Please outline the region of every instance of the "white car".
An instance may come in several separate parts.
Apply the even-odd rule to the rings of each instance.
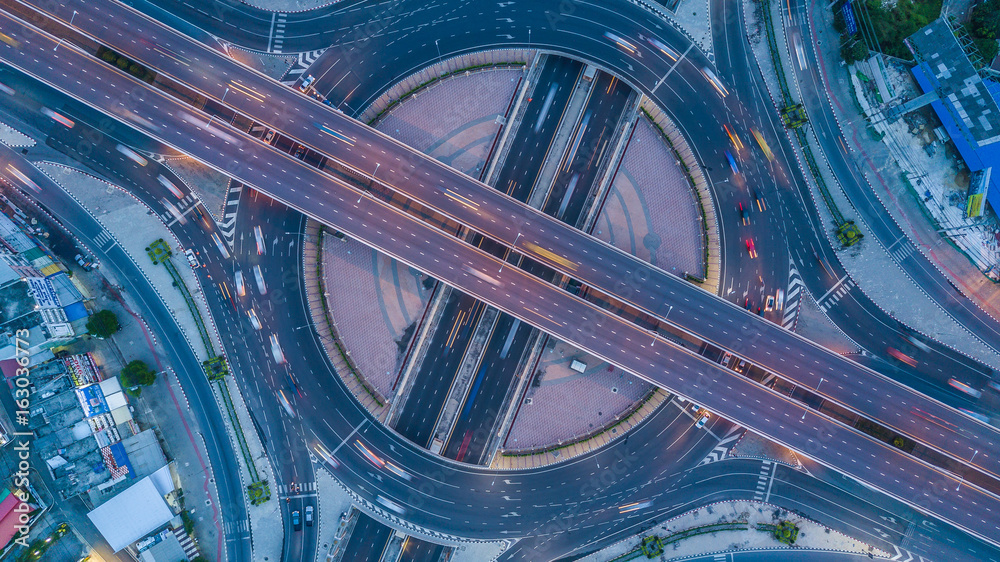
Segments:
[[[238,296],[242,297],[246,295],[246,289],[245,284],[244,277],[241,270],[237,270],[234,275],[235,286]]]
[[[254,227],[254,233],[257,249],[258,255],[263,255],[266,251],[266,245],[263,238],[260,226],[259,225]]]
[[[271,348],[274,359],[277,364],[282,364],[286,362],[286,360],[282,350],[278,342],[277,335],[273,333],[270,337]]]
[[[141,166],[146,166],[148,163],[147,159],[143,157],[133,150],[121,144],[116,145],[116,150],[122,154],[127,158],[137,164]]]
[[[188,262],[192,268],[199,268],[199,263],[196,257],[195,251],[191,249],[187,249],[184,253],[186,257]]]
[[[211,236],[216,245],[223,257],[227,259],[231,256],[225,244],[221,240],[217,233],[213,232]]]
[[[161,185],[170,191],[173,195],[179,199],[183,198],[183,193],[178,189],[176,185],[163,175],[161,173],[157,178],[157,179]]]
[[[379,494],[376,498],[377,502],[391,511],[399,515],[405,514],[405,509],[399,504]]]
[[[711,414],[706,411],[696,424],[695,428],[699,429],[703,428],[706,424],[711,416]]]
[[[254,309],[250,308],[248,311],[248,316],[251,324],[255,330],[261,330],[262,326],[256,313]]]
[[[263,278],[261,270],[259,265],[254,265],[254,274],[258,289],[261,295],[266,295],[267,291],[267,288]]]

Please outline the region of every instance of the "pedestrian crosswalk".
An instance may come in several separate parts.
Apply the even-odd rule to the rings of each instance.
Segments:
[[[773,479],[773,473],[776,466],[772,461],[764,460],[760,469],[758,481],[754,495],[754,501],[768,501],[770,495],[771,483]]]
[[[894,249],[891,245],[890,247],[889,253],[897,263],[900,263],[906,259],[914,253],[916,249],[914,245],[907,239],[902,241]]]
[[[816,302],[824,312],[828,311],[845,295],[857,284],[852,278],[845,276]]]
[[[719,554],[715,554],[713,558],[714,562],[728,562],[729,560],[729,554],[727,553],[717,553]]]
[[[323,53],[326,49],[319,49],[298,54],[298,59],[294,66],[287,71],[281,82],[287,85],[293,85],[296,81]]]
[[[272,43],[271,52],[278,53],[282,53],[283,47],[283,43],[288,13],[276,13],[272,29]]]
[[[240,196],[243,188],[243,184],[238,182],[232,181],[230,185],[225,202],[223,219],[219,225],[220,230],[225,241],[231,248],[234,247],[235,237],[235,226]]]
[[[238,521],[224,522],[224,531],[226,535],[235,534],[241,534],[249,532],[248,519],[242,519]]]
[[[94,240],[102,250],[106,250],[115,244],[113,237],[105,230],[101,230],[94,238]]]
[[[191,212],[192,208],[199,204],[199,200],[192,194],[190,193],[175,203],[165,199],[161,201],[163,208],[159,214],[162,221],[169,227],[173,226],[176,221],[184,225],[187,220],[187,215]]]
[[[724,459],[735,444],[735,443],[742,434],[743,433],[734,433],[722,439],[717,445],[703,460],[698,463],[698,466],[706,465]]]
[[[185,532],[184,527],[179,527],[172,529],[185,554],[189,560],[199,556],[199,551],[197,545],[189,534]]]
[[[798,319],[801,302],[805,286],[801,276],[794,265],[790,260],[789,267],[789,280],[784,303],[782,323],[782,327],[793,332]]]
[[[316,491],[316,482],[309,482],[300,484],[286,485],[282,484],[277,487],[278,493],[282,495],[310,493]]]

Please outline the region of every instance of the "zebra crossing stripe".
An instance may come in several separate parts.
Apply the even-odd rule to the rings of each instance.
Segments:
[[[794,330],[801,304],[802,294],[805,286],[801,276],[795,267],[793,262],[789,260],[789,283],[786,292],[784,307],[784,313],[781,324],[783,328],[790,330]]]
[[[722,460],[725,458],[729,451],[733,446],[735,441],[740,437],[740,433],[734,432],[727,437],[721,440],[717,445],[703,460],[698,463],[698,467]]]
[[[324,53],[326,49],[321,49],[299,53],[297,61],[293,67],[286,72],[286,79],[282,80],[282,83],[290,86],[294,84],[298,78],[302,74]]]
[[[915,247],[911,243],[907,242],[902,244],[896,249],[890,252],[893,258],[898,262],[902,262],[915,252]]]
[[[199,551],[197,546],[189,534],[184,531],[183,527],[180,527],[173,529],[174,534],[189,560],[199,556]]]

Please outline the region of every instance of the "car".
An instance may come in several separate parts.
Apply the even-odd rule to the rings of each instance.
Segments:
[[[743,225],[749,225],[750,222],[748,208],[742,202],[738,204],[738,208],[741,220]]]
[[[86,271],[91,271],[93,268],[93,263],[88,260],[81,254],[76,254],[74,259],[78,265]]]
[[[725,154],[728,162],[734,174],[740,174],[740,171],[736,161],[730,151],[726,149]]]
[[[953,378],[948,380],[948,384],[954,388],[971,396],[978,399],[982,396],[982,392],[968,385]]]
[[[748,238],[746,241],[746,246],[749,254],[752,259],[757,258],[757,253],[754,242],[752,238]]]
[[[247,313],[251,324],[255,330],[261,330],[262,326],[256,313],[254,309],[250,308]]]
[[[60,114],[46,107],[42,107],[40,111],[44,115],[50,118],[68,128],[72,128],[75,126],[75,122]]]
[[[277,390],[277,398],[280,404],[285,411],[290,417],[294,419],[297,417],[291,403],[287,397],[282,389]]]
[[[16,48],[20,46],[20,42],[8,35],[0,32],[0,41],[10,46]]]
[[[773,295],[769,295],[766,297],[765,304],[765,311],[772,311],[774,308],[775,302],[775,298]]]
[[[269,143],[269,145],[274,138],[276,133],[276,131],[272,129],[271,129],[270,129],[265,133],[264,138],[265,142]]]
[[[711,417],[711,413],[705,412],[701,418],[697,422],[695,428],[699,429],[703,428]]]
[[[381,495],[376,496],[376,501],[391,511],[399,515],[405,515],[405,510],[402,506],[395,502]]]
[[[148,160],[140,155],[132,149],[121,144],[117,144],[116,149],[117,151],[133,162],[139,165],[144,167],[148,164]]]
[[[305,77],[302,81],[299,87],[300,91],[306,92],[309,88],[315,81],[315,77],[310,74]]]
[[[297,510],[292,510],[292,523],[294,531],[300,531],[302,527],[302,524],[300,516],[300,512]]]
[[[887,353],[893,358],[912,367],[915,367],[917,363],[916,359],[907,355],[899,350],[892,347],[887,348]],[[952,386],[961,390],[961,388],[952,384]],[[950,383],[955,379],[951,379]]]
[[[771,150],[764,139],[762,135],[758,130],[752,129],[751,131],[754,137],[768,161],[774,161],[775,158]]]
[[[218,234],[213,232],[211,236],[217,247],[225,259],[227,259],[230,257],[230,253],[228,249],[221,239]]]
[[[188,249],[184,251],[185,258],[186,256],[188,262],[192,268],[199,268],[199,263],[196,257],[196,252],[192,249]]]
[[[244,276],[241,270],[237,270],[234,275],[235,286],[237,293],[240,297],[246,296],[246,292]]]
[[[277,338],[277,334],[273,333],[270,337],[270,341],[271,349],[274,360],[276,364],[282,364],[286,362],[286,359],[281,348]]]
[[[734,131],[726,124],[724,124],[724,128],[730,140],[734,147],[737,151],[741,151],[743,148],[743,144],[739,138]]]
[[[692,404],[691,408],[692,412],[696,415],[703,409],[700,405],[694,404]]]
[[[304,145],[299,144],[296,149],[294,155],[294,157],[300,159],[300,160],[304,160],[304,156],[306,151],[306,149]]]
[[[680,55],[673,49],[669,47],[657,39],[652,37],[644,37],[643,35],[639,35],[639,39],[644,39],[651,45],[673,61],[677,61]]]
[[[604,33],[604,37],[617,45],[621,49],[631,55],[636,56],[641,58],[641,54],[633,44],[625,39],[609,31]]]
[[[181,199],[183,198],[183,194],[177,186],[171,181],[163,175],[159,174],[157,178],[158,182],[175,196],[176,198]]]
[[[715,89],[720,96],[724,98],[728,95],[728,91],[724,86],[715,73],[709,67],[703,67],[701,71],[704,77]]]
[[[258,255],[262,255],[266,253],[266,245],[262,233],[260,225],[254,227],[254,233],[257,249]]]
[[[305,506],[305,523],[308,527],[313,525],[313,513],[314,509],[313,506]]]
[[[255,278],[258,288],[259,292],[262,296],[267,294],[267,288],[263,278],[261,270],[259,264],[254,266],[254,274]]]

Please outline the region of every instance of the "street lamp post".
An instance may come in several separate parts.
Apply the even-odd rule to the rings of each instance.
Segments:
[[[960,488],[961,484],[965,477],[961,477],[959,481],[955,491],[958,492]],[[978,454],[978,450],[975,450],[973,455],[970,460],[970,466],[974,460],[975,456]]]
[[[439,39],[435,39],[435,46],[436,46],[439,59],[439,64],[442,60],[442,56],[439,45]]]
[[[356,204],[360,204],[361,201],[364,196],[364,195],[368,193],[369,189],[367,186],[365,189],[359,197],[359,198]],[[377,174],[377,171],[381,163],[377,163],[376,168],[372,175],[372,181],[376,180],[375,179],[375,174]]]
[[[68,24],[72,26],[76,15],[78,14],[77,10],[74,10],[71,17],[70,23]]]
[[[512,248],[516,246],[517,241],[522,235],[523,234],[519,232],[515,238],[515,239],[511,246]],[[506,263],[505,259],[502,263],[498,273],[502,273],[503,267],[504,267]]]

